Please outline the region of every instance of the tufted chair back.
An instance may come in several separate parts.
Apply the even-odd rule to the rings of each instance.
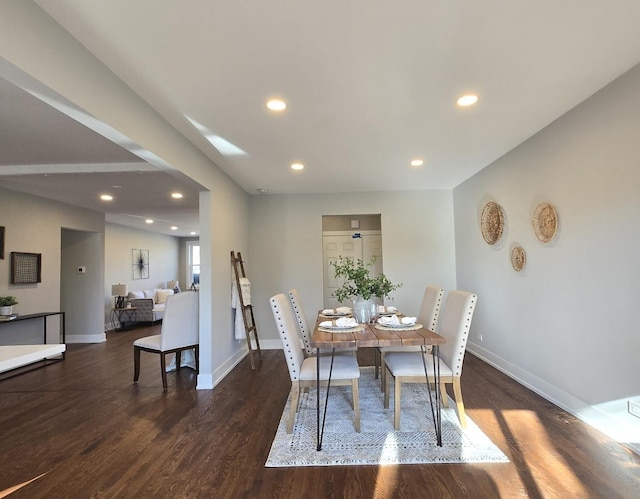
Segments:
[[[296,323],[287,298],[283,293],[270,297],[270,303],[277,328],[282,345],[290,375],[292,381],[297,381],[300,377],[300,370],[305,357],[300,346]]]
[[[298,329],[303,341],[305,351],[308,356],[313,354],[313,350],[310,345],[311,332],[309,329],[309,324],[301,304],[299,295],[297,289],[293,288],[288,293],[289,300],[295,316],[298,325]]]
[[[477,300],[477,296],[467,291],[457,290],[449,292],[441,319],[440,329],[439,333],[447,339],[446,343],[440,347],[440,359],[449,366],[452,371],[453,376],[457,377],[461,376],[463,361],[472,318]]]
[[[426,287],[421,307],[418,318],[418,322],[431,331],[437,331],[437,327],[439,312],[441,307],[444,290],[442,287],[435,285],[430,285]]]

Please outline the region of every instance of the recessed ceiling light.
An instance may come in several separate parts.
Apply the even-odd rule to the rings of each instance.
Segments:
[[[267,193],[269,192],[268,189],[264,188],[260,188],[256,190],[260,193]]]
[[[177,230],[179,228],[176,226],[172,226],[169,228],[173,231]]]
[[[425,162],[421,159],[416,159],[418,158],[411,160],[410,165],[414,167],[422,166],[424,163]]]
[[[286,109],[287,105],[284,101],[280,99],[275,98],[273,99],[268,100],[266,104],[267,108],[273,111],[282,111]]]
[[[291,165],[291,169],[296,170],[300,170],[304,169],[304,165],[301,163],[294,163]]]
[[[191,235],[195,235],[198,234],[194,231],[191,231],[190,234]]]
[[[473,94],[468,94],[461,97],[457,100],[457,102],[458,106],[465,107],[470,106],[474,104],[478,101],[478,96]]]
[[[147,219],[146,218],[145,223],[149,224],[153,224],[154,222],[155,221],[151,219]]]
[[[113,196],[108,194],[102,194],[101,196],[100,194],[100,199],[104,201],[111,201],[113,200]]]
[[[173,192],[171,195],[172,198],[175,199],[179,199],[183,198],[183,194],[179,192]]]

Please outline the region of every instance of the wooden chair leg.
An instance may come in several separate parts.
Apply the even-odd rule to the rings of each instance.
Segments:
[[[136,346],[134,346],[134,376],[133,381],[136,382],[138,381],[140,372],[140,348]]]
[[[377,349],[377,346],[374,350],[374,366],[375,364],[374,378],[377,379],[379,378],[379,373],[381,365],[381,361],[380,357],[381,353],[378,347]]]
[[[298,382],[292,382],[291,392],[290,390],[291,403],[288,421],[287,424],[287,433],[290,434],[293,432],[293,427],[297,412],[298,408],[300,388]]]
[[[179,350],[175,353],[176,367],[176,371],[178,371],[181,369],[182,351],[183,350]]]
[[[357,378],[352,380],[352,393],[353,405],[355,416],[355,428],[358,433],[361,431],[360,413],[359,398],[359,382]]]
[[[394,428],[396,431],[400,430],[400,410],[401,388],[401,379],[398,375],[395,378],[394,390],[395,388],[394,399]]]
[[[383,390],[386,383],[386,378],[387,374],[384,362],[385,358],[385,354],[384,352],[380,352],[381,378],[381,383],[380,387],[382,391]]]
[[[166,362],[165,353],[160,351],[161,376],[162,374],[163,390],[167,392],[167,383],[166,366]]]
[[[453,377],[453,386],[456,404],[458,412],[458,416],[460,421],[461,426],[463,429],[467,427],[467,423],[465,411],[462,396],[461,390],[460,377]]]
[[[199,373],[199,345],[196,345],[194,349],[195,361],[196,369],[196,373]]]
[[[383,407],[386,409],[390,408],[389,407],[389,403],[390,381],[391,374],[387,372],[385,374],[384,380],[385,380],[383,387],[384,385],[384,398]],[[387,371],[387,367],[383,364],[383,366],[382,367],[384,371]]]
[[[448,397],[446,389],[446,383],[441,377],[440,384],[440,390],[442,403],[443,407],[448,408],[449,404]]]

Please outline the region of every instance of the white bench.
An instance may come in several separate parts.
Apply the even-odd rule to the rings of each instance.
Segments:
[[[66,344],[40,344],[38,345],[10,345],[0,346],[0,373],[8,371],[30,364],[48,359],[49,357],[58,356],[66,351]]]

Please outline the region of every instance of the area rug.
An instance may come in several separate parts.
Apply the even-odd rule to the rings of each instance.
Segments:
[[[450,407],[442,410],[442,447],[437,446],[426,384],[404,384],[402,391],[401,414],[401,431],[393,430],[393,391],[391,395],[390,409],[383,409],[383,397],[379,380],[374,379],[374,367],[361,368],[360,384],[361,432],[356,434],[353,422],[353,412],[350,405],[351,387],[331,387],[321,452],[316,450],[316,400],[315,389],[301,395],[300,408],[292,434],[286,434],[286,424],[289,412],[290,398],[286,404],[265,467],[278,467],[350,465],[377,465],[446,463],[508,462],[508,458],[501,452],[467,415],[467,429],[460,428],[454,403],[450,399]],[[324,402],[325,389],[321,389],[321,408]]]

